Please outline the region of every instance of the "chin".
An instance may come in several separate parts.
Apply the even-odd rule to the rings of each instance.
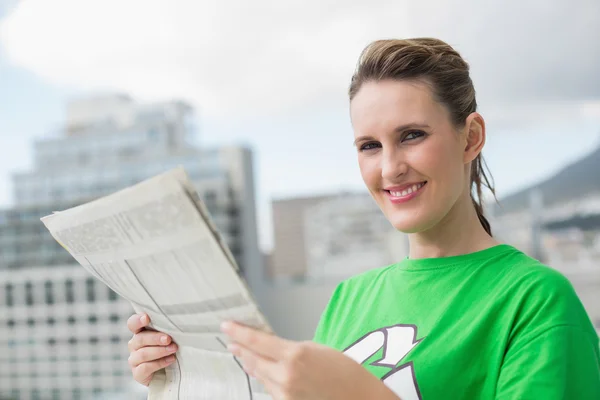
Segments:
[[[395,229],[403,233],[408,234],[418,233],[423,232],[431,228],[436,223],[430,219],[432,218],[424,218],[422,213],[395,212],[390,215],[387,215],[388,220]]]
[[[420,221],[415,218],[400,218],[396,217],[398,218],[393,218],[389,219],[390,222],[395,229],[403,233],[408,234],[417,233],[421,232],[425,230],[427,225],[424,221]]]

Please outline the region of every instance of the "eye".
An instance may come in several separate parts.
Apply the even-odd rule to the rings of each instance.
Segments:
[[[422,131],[411,131],[405,136],[403,140],[414,140],[419,138],[425,136],[425,133]]]
[[[381,147],[381,146],[379,143],[375,142],[368,142],[370,143],[366,143],[360,146],[360,151],[370,150],[375,149]]]

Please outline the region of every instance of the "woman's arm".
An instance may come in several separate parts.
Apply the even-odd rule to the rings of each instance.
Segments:
[[[340,352],[325,346],[310,342],[294,342],[244,326],[233,323],[225,323],[222,328],[232,341],[229,350],[242,361],[245,371],[258,379],[275,399],[312,400],[318,399],[337,400],[367,399],[398,400],[400,399],[381,381],[352,359]]]

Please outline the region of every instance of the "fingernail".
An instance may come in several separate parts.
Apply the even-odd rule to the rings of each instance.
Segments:
[[[175,361],[175,356],[171,355],[170,357],[169,355],[166,359],[167,364],[168,363],[173,363],[171,362]]]
[[[221,330],[226,333],[230,332],[232,328],[232,323],[228,321],[225,321],[221,323]]]
[[[175,344],[171,344],[165,348],[169,351],[173,351],[176,350],[177,346]]]
[[[165,346],[168,342],[168,338],[165,334],[165,336],[162,336],[160,340],[162,344],[165,344]]]
[[[147,315],[143,315],[140,319],[141,323],[143,324],[147,324],[148,322],[148,317]]]

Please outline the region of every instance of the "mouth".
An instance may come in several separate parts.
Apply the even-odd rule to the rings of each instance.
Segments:
[[[423,189],[427,185],[427,180],[422,182],[416,183],[406,187],[400,188],[395,188],[392,190],[384,190],[388,195],[388,196],[394,200],[407,200],[412,198]]]

